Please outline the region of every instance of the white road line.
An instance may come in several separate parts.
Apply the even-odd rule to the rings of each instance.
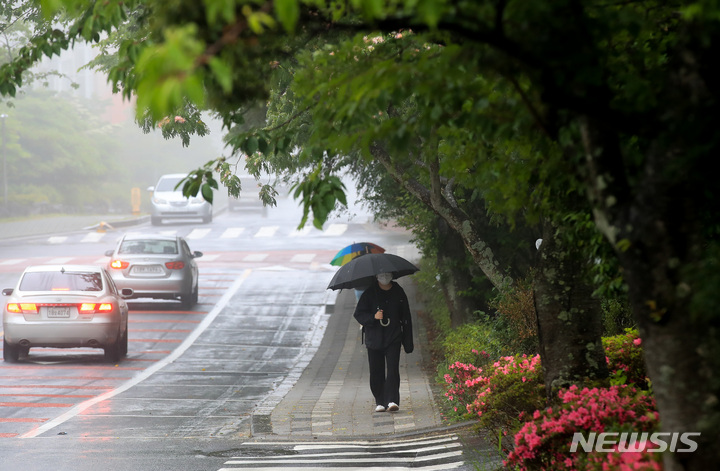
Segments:
[[[1,262],[0,261],[0,265],[13,265],[18,264],[28,259],[9,259]]]
[[[220,238],[236,238],[240,236],[244,231],[245,227],[232,227],[234,228],[229,228],[224,231],[221,235]]]
[[[297,230],[297,229],[290,233],[288,237],[293,237],[304,236],[308,234],[312,231],[313,227],[308,225],[307,225],[302,228],[303,229]]]
[[[276,233],[279,228],[279,226],[263,226],[265,227],[261,227],[258,231],[258,232],[253,236],[257,238],[264,237],[271,237]]]
[[[197,260],[201,262],[204,261],[213,261],[217,259],[220,255],[221,254],[212,254],[210,255],[203,255],[201,258],[197,259]]]
[[[224,467],[220,471],[247,469],[270,471],[280,471],[294,464],[298,469],[319,465],[323,471],[359,471],[363,470],[386,471],[415,469],[428,471],[456,469],[464,466],[462,445],[455,434],[436,437],[424,437],[375,441],[364,440],[321,442],[310,443],[306,441],[294,442],[244,442],[242,446],[251,449],[255,447],[265,450],[273,446],[281,446],[283,449],[271,454],[265,453],[256,455],[234,456],[224,463]],[[287,445],[292,445],[292,449],[286,449]]]
[[[320,469],[323,471],[406,471],[409,469],[424,471],[440,471],[459,468],[465,464],[462,461],[456,463],[452,463],[429,466],[421,466],[413,465],[412,467],[406,466],[399,467],[397,466],[384,466],[383,463],[379,463],[379,466],[367,467],[369,466],[353,467],[344,466],[338,467],[328,467],[324,466],[320,468],[313,467],[307,469]],[[223,467],[217,471],[237,471],[243,469],[251,469],[254,471],[276,471],[289,469],[287,466],[257,467],[253,466],[252,468],[231,468]]]
[[[259,253],[255,254],[250,254],[243,258],[243,261],[250,262],[258,262],[262,261],[266,258],[267,258],[269,254]]]
[[[326,236],[337,236],[341,235],[347,230],[348,226],[347,224],[332,224],[327,228],[328,229],[323,231],[323,235]]]
[[[49,237],[47,241],[51,244],[59,244],[63,243],[67,240],[68,236],[52,236],[54,237]]]
[[[101,240],[106,234],[107,233],[99,232],[91,232],[87,234],[81,240],[81,242],[97,242]]]
[[[78,415],[94,405],[111,398],[127,390],[148,378],[158,371],[179,358],[199,337],[212,323],[225,307],[244,282],[250,275],[253,270],[247,269],[225,293],[213,308],[198,325],[172,353],[162,359],[119,387],[77,405],[58,417],[45,423],[18,438],[34,438]]]
[[[316,255],[317,254],[311,253],[307,253],[305,254],[297,254],[293,256],[290,260],[290,262],[294,262],[298,263],[303,262],[309,262],[313,260]]]
[[[211,232],[211,229],[205,228],[203,229],[193,229],[186,237],[186,239],[201,239]]]
[[[49,265],[66,264],[72,260],[73,260],[73,257],[57,257],[59,258],[54,258],[46,262],[44,262],[44,264]]]
[[[412,458],[408,457],[397,457],[382,455],[377,455],[373,458],[362,458],[356,457],[341,459],[336,458],[332,459],[312,459],[311,463],[315,465],[320,464],[365,463],[377,463],[384,470],[393,468],[383,466],[383,464],[391,462],[396,463],[412,463],[412,469],[419,468],[418,463],[419,463],[463,456],[461,451],[450,452]],[[308,460],[302,459],[302,454],[297,458],[291,458],[279,459],[275,456],[270,460],[264,460],[258,457],[254,457],[250,459],[237,458],[228,461],[223,464],[258,464],[262,463],[271,464],[297,464],[302,463],[309,464]],[[449,469],[449,468],[419,467],[420,469]],[[403,467],[399,469],[406,469],[409,467]],[[463,463],[451,463],[460,465]]]

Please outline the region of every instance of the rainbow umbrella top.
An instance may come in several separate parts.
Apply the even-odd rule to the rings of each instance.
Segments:
[[[341,266],[361,255],[373,253],[377,254],[386,252],[385,249],[375,244],[367,242],[362,242],[349,245],[339,251],[329,264],[336,266]]]

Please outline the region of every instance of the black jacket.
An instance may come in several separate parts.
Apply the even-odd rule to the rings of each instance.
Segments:
[[[393,281],[391,290],[386,291],[381,289],[377,282],[364,291],[358,302],[354,315],[355,319],[364,327],[364,340],[368,349],[382,350],[397,340],[402,339],[406,353],[411,353],[413,349],[412,322],[408,299],[402,287]],[[389,322],[388,326],[383,326],[380,321],[374,318],[377,309],[382,309],[384,315],[383,324]]]

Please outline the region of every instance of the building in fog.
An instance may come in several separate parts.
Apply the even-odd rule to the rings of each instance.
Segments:
[[[112,93],[112,87],[105,74],[83,67],[97,55],[97,49],[86,43],[75,43],[74,49],[70,51],[64,51],[58,56],[47,58],[37,67],[36,71],[50,73],[44,81],[49,90],[72,94],[88,100],[108,101],[107,111],[105,118],[112,124],[117,124],[132,120],[134,111],[134,104],[123,99],[121,95]],[[77,88],[73,87],[73,83],[77,84]],[[43,85],[38,83],[38,87]]]

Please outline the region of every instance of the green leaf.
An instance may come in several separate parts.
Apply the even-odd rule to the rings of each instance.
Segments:
[[[232,72],[228,64],[217,57],[212,57],[209,62],[209,66],[212,72],[214,77],[220,85],[224,93],[229,94],[232,90]]]
[[[211,204],[213,201],[213,195],[214,197],[213,189],[211,185],[207,183],[206,183],[204,184],[203,184],[201,189],[202,197]]]
[[[294,32],[300,13],[299,3],[298,0],[276,0],[274,3],[275,13],[278,19],[286,31],[291,33]]]

